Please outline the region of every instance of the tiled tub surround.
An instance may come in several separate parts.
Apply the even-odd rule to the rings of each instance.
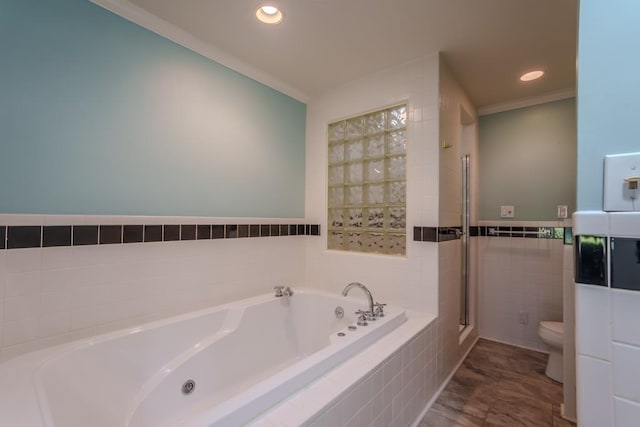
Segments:
[[[640,359],[640,330],[637,325],[639,321],[640,294],[638,290],[624,289],[628,284],[627,278],[631,278],[633,284],[640,283],[638,256],[635,245],[622,254],[626,259],[618,267],[628,268],[632,275],[617,278],[610,265],[621,254],[615,255],[620,249],[615,242],[619,239],[631,239],[640,240],[640,213],[609,213],[597,211],[585,211],[574,214],[575,233],[581,240],[585,236],[599,236],[605,238],[605,283],[576,283],[576,373],[578,426],[596,426],[629,427],[636,426],[640,417],[640,371],[637,366]],[[583,263],[585,254],[576,253],[576,269]],[[612,257],[611,244],[612,238],[615,246]]]
[[[392,306],[386,306],[386,316],[352,332],[346,326],[356,324],[355,311],[367,305],[363,298],[352,298],[295,288],[295,294],[287,298],[277,298],[270,293],[220,306],[32,353],[0,365],[0,412],[4,423],[26,427],[49,425],[70,427],[126,425],[132,427],[244,425],[269,408],[354,355],[366,352],[368,347],[406,322],[405,310]],[[194,380],[195,388],[186,397],[179,392],[186,379]],[[345,316],[337,320],[333,311],[338,304],[344,308]],[[16,401],[11,397],[15,395],[22,396]],[[250,351],[258,346],[262,351]]]
[[[437,326],[433,316],[407,312],[408,320],[393,332],[376,342],[365,351],[355,356],[301,390],[254,422],[250,427],[334,427],[338,426],[357,427],[417,426],[432,403],[441,387],[437,380]]]
[[[213,239],[197,240],[198,229],[208,229],[211,224],[237,224],[240,231],[246,226],[250,234],[257,224],[271,235],[290,227],[293,220],[192,217],[159,217],[0,215],[0,223],[9,227],[34,226],[39,230],[59,230],[73,224],[74,231],[93,224],[120,229],[122,224],[132,225],[134,230],[144,229],[157,231],[164,224],[164,241],[151,242],[147,233],[147,242],[119,244],[106,244],[106,236],[102,236],[103,244],[81,244],[94,242],[94,233],[90,233],[90,240],[84,240],[88,235],[75,233],[76,244],[71,246],[48,247],[51,237],[68,237],[68,233],[43,233],[45,247],[0,250],[0,360],[41,348],[205,307],[260,294],[276,285],[298,285],[304,282],[305,236]],[[177,236],[166,231],[176,230],[175,224],[188,224],[196,240],[170,241]],[[121,237],[115,232],[117,242]]]

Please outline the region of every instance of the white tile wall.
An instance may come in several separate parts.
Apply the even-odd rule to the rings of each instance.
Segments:
[[[207,306],[271,291],[274,285],[301,285],[304,279],[304,241],[315,237],[290,236],[289,237],[232,239],[53,248],[0,250],[0,360],[47,346]],[[64,217],[2,215],[0,223],[40,225],[45,223],[76,224],[87,220],[84,216]],[[151,218],[132,217],[91,217],[90,223],[152,223]],[[166,218],[155,218],[156,223],[225,223],[229,219],[213,218],[177,218],[169,222]],[[278,222],[273,220],[253,220],[245,223]]]
[[[611,360],[611,309],[610,292],[608,288],[596,286],[578,284],[576,292],[576,350],[578,353],[606,360]]]
[[[397,304],[413,310],[435,313],[437,309],[437,269],[428,269],[424,263],[433,264],[423,257],[425,244],[413,242],[411,231],[414,225],[437,224],[438,166],[438,55],[436,54],[364,77],[312,99],[307,108],[306,181],[306,213],[308,221],[321,224],[326,231],[327,215],[327,124],[335,120],[374,110],[407,100],[409,114],[407,152],[407,257],[367,255],[327,250],[326,234],[319,239],[307,241],[306,285],[339,293],[348,282],[359,281],[369,287],[377,300]]]
[[[614,343],[613,346],[613,360],[612,358],[614,391],[615,396],[640,403],[640,347],[631,346],[627,345]]]
[[[546,239],[478,236],[480,260],[479,287],[480,298],[479,305],[479,330],[480,336],[510,344],[542,350],[548,350],[540,339],[536,333],[541,320],[563,321],[563,308],[564,248],[563,241],[559,239]],[[560,222],[521,222],[505,221],[504,226],[566,226]],[[500,225],[500,221],[483,222],[479,225]],[[526,324],[520,324],[521,312],[526,316]]]
[[[612,382],[611,365],[609,362],[582,355],[578,355],[577,362],[577,381],[578,397],[577,401],[578,413],[578,422],[580,427],[592,427],[615,426],[613,417]]]
[[[475,109],[441,58],[439,74],[440,103],[439,134],[439,226],[461,226],[462,200],[461,157],[466,154],[470,155],[471,163],[470,167],[472,188],[470,214],[473,225],[477,216],[477,165],[478,142],[476,127],[472,124],[470,133],[463,132],[462,125],[461,109],[465,110],[473,119],[477,119]],[[477,302],[477,271],[478,263],[476,237],[470,241],[470,284],[471,324],[464,341],[460,342],[460,319],[462,246],[459,240],[438,243],[438,343],[440,363],[438,365],[438,382],[442,383],[452,371],[478,335]],[[452,147],[446,149],[440,148],[445,142]]]
[[[618,398],[614,398],[614,403],[615,423],[616,427],[637,427],[640,419],[640,404],[628,401]]]
[[[637,365],[640,358],[640,333],[637,326],[640,319],[640,292],[615,289],[590,285],[576,284],[576,329],[578,417],[579,426],[598,426],[605,425],[617,427],[637,426],[640,415],[640,370]],[[640,222],[640,213],[577,212],[573,217],[577,225],[575,234],[639,237],[637,226]]]

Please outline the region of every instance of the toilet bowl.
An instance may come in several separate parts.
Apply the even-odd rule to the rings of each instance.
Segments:
[[[562,322],[546,321],[541,321],[538,330],[538,334],[542,341],[549,346],[549,357],[546,369],[546,375],[554,380],[563,383],[563,334],[564,330]]]

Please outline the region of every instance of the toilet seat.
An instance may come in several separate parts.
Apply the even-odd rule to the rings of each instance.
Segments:
[[[563,346],[563,338],[564,328],[562,322],[546,321],[541,321],[539,328],[539,334],[542,339],[547,341],[551,344],[561,347]]]

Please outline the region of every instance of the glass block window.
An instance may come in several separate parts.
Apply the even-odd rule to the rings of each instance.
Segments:
[[[407,106],[399,105],[372,113],[332,123],[328,127],[328,249],[401,255],[405,255],[406,249],[406,142]]]

